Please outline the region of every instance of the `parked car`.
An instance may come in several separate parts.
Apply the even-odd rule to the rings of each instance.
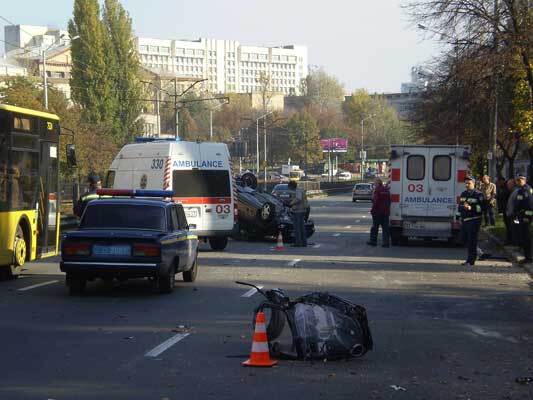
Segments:
[[[352,177],[351,173],[346,171],[341,171],[343,172],[338,172],[336,175],[336,179],[340,181],[348,181],[352,179]]]
[[[246,174],[236,179],[238,216],[239,232],[235,238],[248,238],[261,239],[267,237],[275,237],[281,230],[284,240],[289,242],[294,240],[294,231],[292,221],[290,208],[286,205],[282,199],[270,194],[256,190],[257,186],[257,181],[252,174]],[[305,224],[306,232],[308,237],[312,236],[315,230],[314,222],[309,217],[309,213],[306,213]]]
[[[269,176],[269,181],[273,183],[285,183],[289,182],[289,178],[281,174],[277,173],[270,173]]]
[[[352,201],[355,202],[359,200],[372,200],[373,191],[374,187],[373,183],[357,183],[359,184],[355,184],[353,189],[352,196]]]

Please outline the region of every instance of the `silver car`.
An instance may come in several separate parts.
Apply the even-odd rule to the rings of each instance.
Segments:
[[[372,200],[374,186],[373,183],[359,183],[354,185],[352,196],[352,201],[355,202],[359,200]]]

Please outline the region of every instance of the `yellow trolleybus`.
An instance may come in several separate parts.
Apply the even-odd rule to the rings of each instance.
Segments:
[[[60,129],[57,115],[13,106],[0,104],[0,274],[9,277],[16,276],[25,262],[39,258],[58,254],[59,230],[59,165],[58,153]]]

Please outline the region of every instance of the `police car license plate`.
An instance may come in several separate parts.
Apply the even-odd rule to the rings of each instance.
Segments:
[[[190,209],[185,209],[185,214],[187,218],[197,218],[199,214],[199,212],[197,208],[188,208]]]
[[[114,245],[110,246],[102,245],[93,245],[93,254],[97,256],[130,256],[131,252],[131,246],[127,245]]]

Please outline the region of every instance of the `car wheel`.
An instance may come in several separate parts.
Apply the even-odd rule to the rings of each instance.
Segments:
[[[260,217],[262,221],[266,222],[270,221],[274,218],[275,214],[275,205],[269,202],[267,202],[261,207],[260,212]]]
[[[84,278],[67,273],[66,278],[66,284],[69,288],[69,293],[71,296],[78,295],[82,294],[85,290],[87,281]]]
[[[174,290],[175,282],[175,268],[173,265],[168,272],[168,273],[161,274],[161,275],[157,277],[157,281],[159,293],[163,293],[165,294],[170,293]]]
[[[395,228],[391,228],[390,231],[390,237],[391,245],[396,246],[400,245],[401,233],[401,229]]]
[[[197,256],[196,254],[193,264],[189,270],[183,272],[183,280],[186,282],[194,282],[196,279],[198,272],[198,263]]]
[[[400,241],[400,246],[408,246],[409,242],[409,238],[406,236],[400,236],[400,238],[399,243]]]
[[[212,250],[220,251],[224,250],[227,246],[228,242],[228,238],[226,237],[212,237],[214,238],[209,238],[209,240],[210,246]]]

